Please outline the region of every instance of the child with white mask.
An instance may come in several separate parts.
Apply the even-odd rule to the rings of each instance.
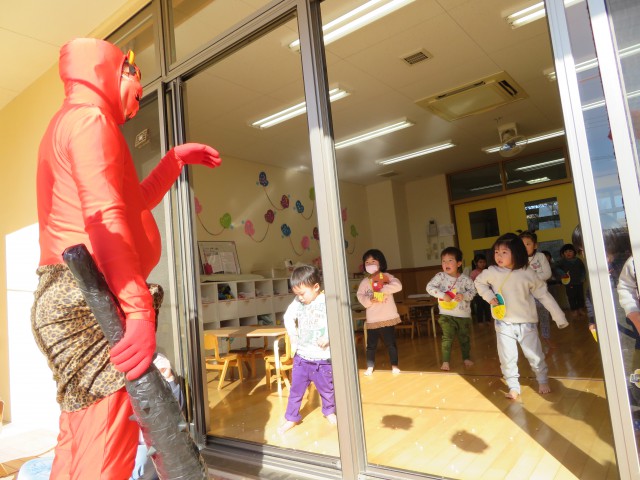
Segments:
[[[402,290],[401,282],[391,274],[387,273],[387,263],[382,251],[375,249],[370,249],[363,256],[363,264],[368,276],[363,279],[357,291],[357,297],[359,301],[366,310],[366,316],[367,344],[366,348],[367,368],[363,375],[370,376],[373,372],[375,365],[375,355],[379,336],[383,339],[388,351],[392,373],[397,374],[401,372],[398,366],[398,353],[395,338],[395,326],[401,322],[395,303],[393,294]]]

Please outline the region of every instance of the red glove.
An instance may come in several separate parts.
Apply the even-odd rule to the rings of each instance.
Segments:
[[[134,380],[142,375],[150,365],[156,348],[155,329],[155,322],[144,320],[135,320],[131,319],[126,322],[126,328],[124,336],[116,345],[111,348],[110,353],[111,360],[117,370],[126,373],[127,380]]]
[[[168,152],[168,154],[173,154],[180,166],[181,167],[188,164],[200,164],[212,168],[218,167],[221,163],[219,152],[212,148],[206,145],[197,143],[186,143],[175,147]]]

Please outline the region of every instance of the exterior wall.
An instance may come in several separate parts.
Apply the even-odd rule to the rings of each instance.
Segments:
[[[5,420],[11,420],[11,410],[9,386],[11,380],[9,370],[9,321],[29,322],[29,318],[9,318],[7,298],[7,236],[37,222],[35,179],[38,145],[51,117],[59,107],[63,98],[63,88],[58,76],[57,67],[52,68],[0,112],[0,159],[2,159],[3,171],[0,181],[0,203],[5,206],[0,224],[0,233],[3,239],[0,255],[0,270],[5,273],[0,277],[0,395],[7,404],[5,410]],[[24,267],[34,272],[38,263]]]

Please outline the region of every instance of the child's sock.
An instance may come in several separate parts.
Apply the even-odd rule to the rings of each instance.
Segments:
[[[450,369],[450,367],[449,362],[443,362],[440,368],[444,371],[449,371]]]
[[[465,367],[469,368],[470,367],[474,365],[474,363],[473,361],[469,359],[465,359],[463,362]]]
[[[333,413],[328,415],[327,414],[326,418],[331,425],[337,425],[337,417],[335,413]]]

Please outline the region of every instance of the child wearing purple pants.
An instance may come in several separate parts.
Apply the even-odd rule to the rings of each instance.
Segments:
[[[303,397],[310,383],[313,382],[322,400],[322,413],[332,425],[336,425],[335,402],[327,323],[325,296],[320,286],[321,280],[319,270],[311,265],[302,265],[294,269],[291,276],[291,288],[296,297],[284,313],[284,323],[291,341],[292,352],[294,353],[291,385],[284,423],[277,430],[281,434],[292,428],[301,421],[300,408]]]

